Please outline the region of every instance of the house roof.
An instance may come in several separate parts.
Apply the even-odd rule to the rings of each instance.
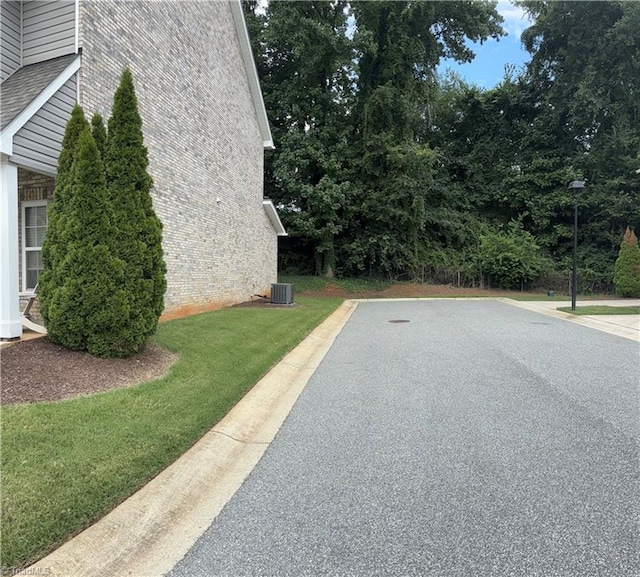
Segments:
[[[13,155],[13,141],[16,134],[79,69],[81,58],[80,54],[73,54],[26,66],[20,69],[2,83],[1,90],[1,105],[2,103],[0,138],[0,152],[9,156]]]
[[[73,54],[22,67],[4,81],[1,86],[1,101],[2,105],[0,113],[0,129],[3,130],[43,92],[45,88],[63,72],[73,61],[77,55]]]
[[[252,51],[246,23],[242,9],[241,0],[231,0],[230,4],[244,62],[248,78],[249,86],[263,140],[263,147],[272,149],[275,148],[273,142],[259,81],[258,75]]]

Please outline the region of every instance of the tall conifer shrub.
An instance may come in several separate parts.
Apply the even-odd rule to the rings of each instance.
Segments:
[[[615,294],[625,297],[640,297],[640,250],[637,237],[631,229],[627,227],[620,247],[619,254],[615,264],[614,275]]]
[[[56,177],[53,198],[48,208],[48,225],[42,249],[44,268],[38,280],[38,298],[40,305],[40,311],[46,326],[49,322],[49,308],[54,291],[61,283],[61,263],[68,251],[67,244],[67,239],[63,233],[65,226],[66,209],[71,195],[71,189],[73,181],[73,164],[79,137],[89,126],[81,106],[75,105],[66,126],[58,161],[58,169]]]
[[[166,286],[165,274],[166,270],[162,248],[162,226],[153,209],[151,195],[152,179],[147,170],[149,164],[147,150],[143,143],[142,124],[135,93],[132,75],[129,69],[124,70],[120,84],[115,94],[112,115],[108,121],[107,142],[105,160],[109,199],[113,208],[113,224],[116,231],[114,254],[124,262],[124,287],[129,297],[129,318],[121,327],[121,348],[123,353],[130,354],[137,351],[155,331],[159,317],[163,309],[163,299]]]
[[[107,194],[104,169],[97,146],[88,127],[78,137],[72,171],[72,178],[64,206],[65,218],[61,236],[65,238],[67,251],[59,265],[59,284],[51,289],[47,327],[50,340],[75,350],[86,350],[95,355],[104,357],[120,356],[119,328],[129,315],[129,306],[126,292],[123,288],[124,266],[121,260],[114,255],[113,244],[117,235],[112,226],[112,212]]]

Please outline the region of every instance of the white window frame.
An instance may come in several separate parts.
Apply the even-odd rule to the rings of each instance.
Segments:
[[[27,247],[26,244],[27,237],[26,236],[26,209],[30,207],[48,206],[48,202],[45,200],[37,200],[35,201],[23,201],[21,209],[22,223],[21,229],[22,239],[21,247],[22,273],[22,292],[25,294],[32,294],[35,287],[27,288],[27,252],[42,251],[42,246],[38,247]],[[48,226],[48,219],[47,221],[47,228]]]

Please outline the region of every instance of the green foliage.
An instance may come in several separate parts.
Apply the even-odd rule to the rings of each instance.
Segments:
[[[162,225],[153,210],[150,192],[152,181],[147,171],[148,162],[131,74],[127,69],[114,99],[113,115],[109,122],[108,138],[100,115],[94,115],[90,128],[80,107],[75,108],[66,129],[53,202],[49,211],[49,226],[44,248],[45,268],[41,276],[40,297],[42,314],[51,339],[67,347],[105,357],[126,357],[138,351],[154,331],[163,308],[166,269],[162,252]]]
[[[304,2],[269,2],[265,16],[256,13],[256,3],[245,4],[265,100],[277,149],[265,155],[265,193],[281,207],[280,212],[289,236],[286,244],[294,246],[307,262],[301,266],[322,275],[333,276],[336,270],[336,244],[349,223],[349,207],[353,205],[354,188],[348,167],[350,123],[344,117],[344,108],[349,99],[350,80],[346,71],[353,56],[347,36],[347,1],[335,2],[316,1]]]
[[[96,144],[102,160],[104,163],[107,138],[107,134],[103,119],[99,113],[95,113],[92,118],[91,123],[91,128],[93,137]]]
[[[48,299],[47,327],[50,340],[75,350],[86,350],[97,356],[110,356],[113,345],[112,338],[114,331],[126,318],[128,310],[126,294],[121,288],[123,269],[123,262],[112,254],[114,233],[110,220],[112,211],[107,198],[104,170],[97,147],[88,128],[78,138],[72,171],[71,194],[66,200],[65,217],[65,228],[61,235],[66,241],[67,253],[61,263],[58,276],[60,283],[51,289]]]
[[[64,233],[66,226],[66,217],[71,196],[74,177],[73,166],[78,141],[81,134],[89,128],[84,112],[80,106],[76,105],[73,109],[69,120],[66,126],[58,161],[58,169],[54,190],[53,199],[48,208],[48,225],[42,249],[44,269],[38,280],[38,298],[40,305],[40,312],[46,325],[49,319],[49,311],[54,291],[60,286],[64,280],[61,276],[63,259],[68,255],[68,239]]]
[[[277,148],[266,156],[265,193],[278,204],[289,236],[282,248],[297,255],[285,255],[281,261],[298,270],[309,270],[327,276],[364,273],[392,277],[415,273],[420,245],[425,232],[426,202],[440,204],[440,199],[429,194],[437,152],[416,137],[433,90],[435,66],[443,55],[467,61],[473,56],[464,43],[465,36],[477,40],[500,35],[499,16],[489,3],[353,2],[269,2],[264,14],[257,10],[257,1],[244,2],[267,110]],[[351,38],[347,21],[352,15],[356,22],[356,35]]]
[[[637,237],[628,226],[620,246],[619,255],[615,263],[614,282],[616,294],[625,297],[640,297],[640,250]]]
[[[478,256],[476,261],[481,273],[489,275],[501,288],[517,288],[537,278],[544,269],[545,263],[533,236],[522,229],[519,223],[512,222],[506,231],[488,231],[480,237],[480,244]]]
[[[557,282],[566,276],[566,262],[572,253],[573,199],[566,186],[574,178],[588,181],[579,204],[579,280],[582,291],[608,290],[623,226],[640,227],[640,92],[635,81],[640,75],[640,2],[567,2],[524,0],[520,1],[534,21],[522,37],[533,58],[524,71],[507,70],[503,81],[491,91],[468,85],[453,75],[439,79],[434,71],[443,55],[465,62],[474,58],[464,39],[483,40],[501,35],[500,18],[491,2],[270,2],[265,14],[257,10],[258,2],[245,2],[268,111],[278,149],[267,156],[265,191],[280,207],[290,236],[281,247],[281,263],[292,270],[342,276],[363,274],[392,278],[415,277],[418,266],[436,271],[425,254],[447,253],[447,259],[462,263],[438,269],[440,277],[456,270],[456,278],[475,279],[479,273],[469,270],[482,226],[506,226],[515,219],[533,236],[542,253],[555,261]],[[355,21],[353,38],[347,35],[347,17]]]
[[[126,68],[114,97],[113,113],[108,123],[108,137],[105,158],[109,200],[113,209],[113,228],[117,233],[114,239],[113,253],[124,263],[123,287],[127,294],[127,318],[119,325],[119,335],[114,341],[113,355],[128,356],[140,349],[146,341],[156,330],[158,319],[163,309],[163,299],[166,288],[166,266],[163,258],[162,243],[162,226],[153,209],[151,195],[152,180],[147,171],[148,163],[147,150],[143,143],[142,122],[138,109],[131,72]]]

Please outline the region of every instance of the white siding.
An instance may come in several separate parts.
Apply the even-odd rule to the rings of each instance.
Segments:
[[[2,81],[10,75],[21,66],[21,4],[18,0],[6,1],[3,0],[0,4],[0,61],[1,59],[0,81]]]
[[[57,160],[61,147],[65,126],[77,99],[76,74],[65,85],[52,96],[47,103],[15,134],[12,161],[18,164],[40,169],[50,174],[55,173],[57,166]]]
[[[54,0],[50,1],[32,0],[23,4],[23,65],[28,65],[75,52],[75,0]]]

